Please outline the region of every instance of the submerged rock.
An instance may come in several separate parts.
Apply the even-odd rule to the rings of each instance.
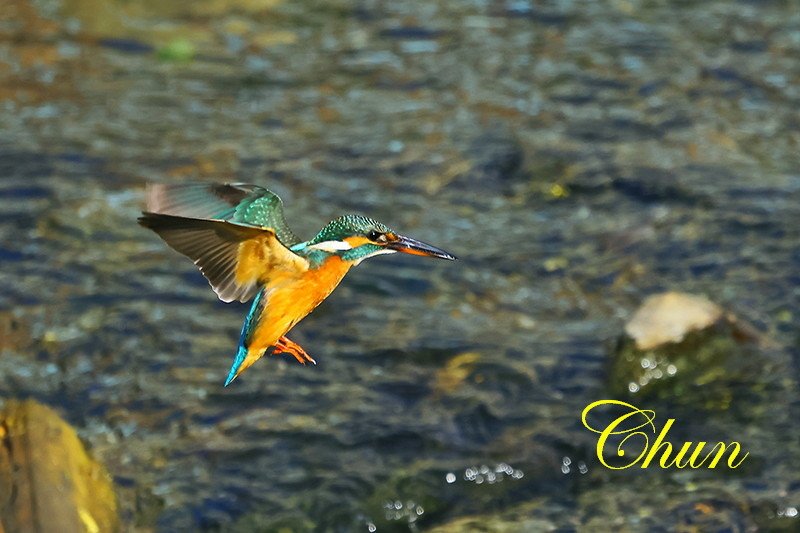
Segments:
[[[435,183],[426,185],[428,192],[435,192],[444,185],[456,188],[468,187],[478,191],[497,190],[506,190],[509,185],[520,177],[525,155],[525,150],[518,138],[511,132],[501,128],[491,129],[476,137],[470,144],[469,151],[465,154],[465,159],[441,176],[437,177]]]
[[[459,517],[451,521],[431,529],[430,533],[447,533],[468,531],[475,532],[516,533],[522,531],[553,531],[557,529],[556,525],[544,516],[536,516],[546,514],[541,510],[547,506],[538,499],[533,501],[522,504],[501,512],[474,516]]]
[[[728,386],[736,382],[750,382],[748,378],[760,366],[755,335],[732,315],[705,297],[674,292],[650,296],[625,325],[625,333],[618,341],[611,360],[609,375],[610,387],[615,394],[642,397],[659,397],[691,403],[697,402],[723,406],[730,400]]]
[[[117,503],[111,479],[105,468],[88,455],[74,429],[59,417],[52,409],[29,400],[22,402],[10,401],[0,416],[0,480],[0,530],[42,532],[56,531],[98,533],[118,530]]]
[[[702,490],[664,490],[653,484],[653,480],[638,479],[618,488],[615,494],[610,494],[606,486],[600,485],[589,488],[577,497],[577,514],[584,529],[588,531],[727,531],[748,532],[761,530],[755,519],[753,505],[742,494],[735,491],[712,489],[704,486]]]
[[[532,526],[540,521],[531,519],[527,507],[540,508],[546,496],[557,486],[559,490],[568,491],[571,483],[557,467],[559,453],[547,444],[540,445],[533,443],[534,453],[520,453],[520,459],[507,462],[488,459],[468,465],[448,465],[427,459],[417,461],[395,471],[391,477],[378,485],[362,506],[368,524],[375,526],[377,531],[395,531],[399,532],[426,530],[437,527],[437,531],[471,531],[476,524],[486,524],[489,531],[513,531],[512,525],[517,524],[523,528],[515,531],[537,530]],[[522,513],[512,512],[521,508],[527,509]],[[507,529],[500,528],[500,524],[507,524]]]

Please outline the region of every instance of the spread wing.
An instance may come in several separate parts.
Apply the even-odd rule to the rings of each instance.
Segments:
[[[190,218],[228,221],[243,225],[271,229],[279,241],[288,248],[301,242],[288,227],[284,217],[282,200],[275,194],[264,188],[249,184],[219,184],[192,183],[188,184],[148,184],[146,203],[146,212],[171,215]]]
[[[246,302],[256,294],[260,286],[281,277],[293,277],[309,268],[308,261],[290,251],[278,237],[274,228],[240,224],[226,220],[208,220],[161,213],[144,212],[138,220],[140,224],[154,231],[170,246],[194,261],[222,301],[229,302],[236,300]]]

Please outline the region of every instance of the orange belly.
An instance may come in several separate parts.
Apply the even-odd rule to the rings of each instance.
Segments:
[[[317,307],[338,285],[351,266],[348,262],[344,261],[337,256],[331,256],[319,268],[306,270],[298,277],[285,277],[272,280],[266,287],[266,306],[258,320],[247,347],[247,356],[237,374],[242,372],[260,358],[268,348],[272,346],[295,325]]]

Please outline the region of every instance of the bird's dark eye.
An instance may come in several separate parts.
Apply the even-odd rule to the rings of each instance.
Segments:
[[[386,235],[376,230],[372,230],[367,233],[367,238],[371,241],[375,242],[384,243],[387,241]]]

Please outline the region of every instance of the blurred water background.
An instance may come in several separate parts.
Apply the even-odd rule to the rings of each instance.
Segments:
[[[35,398],[63,414],[113,476],[125,531],[331,531],[710,531],[797,530],[800,501],[800,409],[798,379],[800,276],[800,9],[795,1],[579,1],[199,0],[191,3],[147,0],[1,0],[0,16],[0,398]],[[367,261],[292,335],[320,363],[311,369],[277,358],[261,360],[230,387],[222,388],[247,306],[220,303],[191,263],[136,224],[146,181],[198,181],[251,181],[281,194],[292,229],[308,238],[328,220],[346,212],[361,212],[460,256],[456,264],[393,256]],[[673,440],[740,440],[751,456],[740,470],[607,470],[596,461],[593,435],[580,425],[581,409],[617,389],[608,368],[624,323],[646,296],[666,289],[706,295],[756,331],[760,341],[735,357],[747,359],[747,370],[728,377],[715,362],[705,383],[715,383],[717,398],[709,402],[696,382],[672,394],[628,398],[677,421]]]

